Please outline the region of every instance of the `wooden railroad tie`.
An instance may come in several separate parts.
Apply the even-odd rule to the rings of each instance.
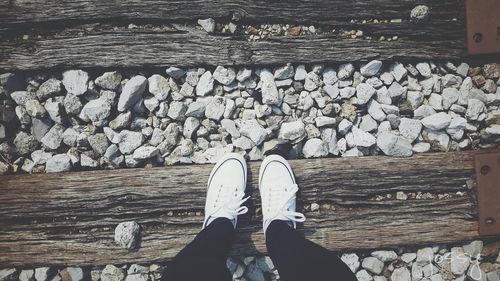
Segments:
[[[187,165],[145,169],[129,169],[7,176],[0,177],[0,267],[51,265],[88,265],[159,262],[170,259],[200,231],[206,191],[206,182],[213,165]],[[300,228],[306,237],[332,250],[387,248],[399,246],[459,242],[478,238],[478,211],[474,192],[469,189],[474,179],[474,151],[415,155],[410,158],[393,158],[380,156],[352,158],[337,158],[290,161],[300,185],[299,206],[312,203],[331,204],[335,208],[322,208],[318,211],[305,213],[307,220]],[[260,204],[257,186],[259,162],[250,162],[248,192],[253,197],[249,204],[250,212],[240,220],[237,238],[232,254],[247,254],[266,253],[260,215],[256,212]],[[138,250],[126,251],[113,242],[114,229],[119,222],[135,220],[141,225],[142,244]],[[410,193],[453,194],[439,199],[417,199],[397,200],[394,195],[399,191]],[[385,200],[373,200],[380,195]]]

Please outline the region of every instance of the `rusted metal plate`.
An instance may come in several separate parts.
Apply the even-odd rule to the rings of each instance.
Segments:
[[[500,53],[500,0],[466,0],[467,28],[467,42],[469,54],[483,54]]]
[[[479,208],[479,231],[480,235],[500,235],[500,152],[495,153],[487,153],[475,155],[475,166],[477,185],[477,196]]]

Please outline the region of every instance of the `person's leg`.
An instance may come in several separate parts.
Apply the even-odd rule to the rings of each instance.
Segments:
[[[306,216],[296,211],[296,194],[298,189],[292,169],[285,159],[277,155],[270,155],[264,160],[261,166],[259,176],[259,188],[262,201],[263,227],[266,238],[266,243],[270,256],[280,275],[282,281],[326,280],[341,281],[353,281],[357,279],[349,268],[333,253],[314,243],[304,238],[295,230],[297,222],[303,222]]]
[[[176,281],[215,280],[227,281],[232,280],[231,274],[226,266],[226,262],[235,234],[235,230],[230,220],[226,218],[217,218],[198,234],[193,241],[184,248],[167,266],[166,271],[162,280]]]
[[[326,280],[333,281],[357,281],[356,277],[345,263],[334,253],[304,238],[286,222],[281,220],[274,220],[269,225],[266,232],[266,243],[269,254],[280,275],[282,281]]]
[[[205,210],[205,218],[203,224],[203,230],[168,264],[162,280],[177,281],[218,280],[224,281],[233,280],[226,266],[226,261],[234,239],[237,216],[246,213],[249,209],[241,206],[248,198],[244,198],[247,174],[246,162],[242,156],[234,153],[230,153],[217,162],[209,177]]]

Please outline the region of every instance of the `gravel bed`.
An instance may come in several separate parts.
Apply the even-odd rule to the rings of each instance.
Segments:
[[[92,169],[172,165],[179,163],[214,163],[222,154],[238,150],[251,160],[258,160],[271,153],[280,153],[289,159],[304,158],[375,155],[382,154],[404,158],[415,153],[497,147],[500,142],[500,64],[493,63],[473,68],[466,63],[428,62],[405,64],[373,60],[365,64],[319,65],[306,66],[289,64],[270,68],[237,68],[227,67],[183,69],[169,66],[164,73],[119,72],[91,73],[81,70],[69,70],[52,74],[38,73],[30,75],[7,73],[0,75],[0,173],[60,172],[75,169]]]
[[[472,280],[491,281],[498,281],[500,272],[499,242],[493,242],[487,243],[479,240],[461,245],[441,245],[418,248],[399,248],[392,250],[380,250],[361,252],[348,252],[340,254],[342,261],[347,264],[356,275],[359,281],[454,281]],[[81,281],[86,280],[99,281],[150,281],[159,280],[166,265],[156,264],[143,265],[134,264],[130,265],[110,265],[99,267],[72,267],[64,268],[46,267],[31,269],[12,268],[0,269],[0,281],[15,280],[26,281],[30,280],[43,281]],[[227,265],[231,272],[235,281],[258,281],[279,280],[279,274],[268,256],[247,256],[249,257],[228,258]]]

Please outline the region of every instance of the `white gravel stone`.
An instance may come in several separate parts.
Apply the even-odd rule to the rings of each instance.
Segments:
[[[403,118],[401,118],[400,124],[398,128],[402,136],[406,138],[410,141],[410,143],[417,139],[422,129],[422,125],[420,121],[415,119]]]
[[[140,234],[140,227],[138,223],[134,221],[127,222],[123,222],[117,225],[115,229],[114,239],[117,244],[124,248],[129,249],[133,249],[139,246]]]
[[[204,102],[198,101],[196,101],[189,104],[185,113],[185,116],[188,117],[192,117],[201,118],[205,116],[206,105]]]
[[[352,87],[347,87],[340,89],[340,94],[341,98],[345,99],[349,99],[350,98],[356,94],[356,89]]]
[[[51,78],[41,84],[36,93],[37,96],[40,101],[43,101],[51,97],[58,95],[61,91],[62,85],[61,81],[57,80],[58,79]]]
[[[321,84],[321,80],[319,76],[315,72],[311,72],[307,74],[304,84],[304,89],[308,91],[313,91],[317,89]]]
[[[283,80],[288,79],[294,77],[295,72],[292,64],[287,64],[283,66],[276,69],[274,73],[274,78],[278,80]]]
[[[168,75],[173,78],[178,80],[187,73],[186,72],[186,71],[177,67],[173,67],[173,66],[166,69],[167,76]]]
[[[228,68],[222,66],[218,66],[215,70],[213,74],[213,79],[214,79],[223,85],[229,85],[235,80],[236,76],[234,69],[230,67]]]
[[[185,120],[183,130],[183,134],[185,138],[191,139],[196,131],[198,129],[200,125],[200,121],[197,119],[193,117],[189,117]]]
[[[151,96],[144,99],[144,106],[151,112],[153,112],[159,105],[159,100],[154,97]]]
[[[208,19],[198,19],[197,23],[207,32],[209,33],[213,33],[215,30],[215,20],[211,18],[206,18]]]
[[[373,277],[365,270],[364,269],[359,271],[354,275],[356,275],[356,279],[359,281],[373,281]],[[410,281],[409,279],[408,281]]]
[[[407,76],[407,69],[402,65],[404,64],[399,63],[395,62],[397,63],[393,63],[390,68],[390,72],[396,80],[396,81],[400,81],[403,77]]]
[[[382,271],[384,267],[384,263],[378,259],[374,257],[367,257],[363,259],[362,266],[365,269],[374,274],[380,274]]]
[[[371,253],[371,257],[372,256],[385,263],[386,262],[390,262],[396,260],[398,257],[397,253],[393,251],[385,250],[378,250],[380,251],[375,251]]]
[[[35,280],[38,281],[47,281],[52,271],[51,268],[47,267],[38,267],[40,268],[35,268]]]
[[[371,98],[375,93],[375,89],[371,86],[365,83],[360,83],[356,88],[356,95],[358,99],[358,104],[366,104]]]
[[[481,115],[484,111],[485,110],[485,106],[483,102],[479,100],[475,99],[469,99],[468,102],[467,110],[465,115],[468,120],[472,120],[474,121],[479,120],[479,119]]]
[[[296,68],[294,78],[294,80],[298,81],[302,81],[305,80],[306,76],[307,76],[307,72],[304,65],[298,65]]]
[[[83,281],[84,279],[84,273],[81,267],[68,267],[66,268],[60,272],[60,275],[63,276],[63,280],[68,280],[68,278],[72,281]]]
[[[113,167],[120,167],[124,160],[124,157],[119,150],[118,146],[115,144],[111,144],[107,149],[104,155],[104,160],[105,160]]]
[[[398,98],[399,98],[406,94],[407,91],[405,87],[401,86],[399,83],[395,82],[394,82],[389,86],[388,91],[389,96],[393,99]]]
[[[55,155],[46,162],[46,167],[45,169],[47,173],[56,172],[60,172],[69,171],[71,168],[71,161],[69,157],[65,154],[58,154],[56,155]]]
[[[221,124],[222,128],[228,132],[231,136],[235,138],[239,138],[240,137],[240,133],[236,126],[235,122],[233,120],[229,119],[223,119],[222,121],[221,119]]]
[[[34,281],[34,270],[32,269],[28,269],[26,270],[22,270],[19,275],[19,281]],[[0,279],[1,281],[1,276]]]
[[[433,143],[433,146],[438,149],[442,151],[447,151],[449,147],[450,139],[450,138],[447,133],[440,131],[428,130],[424,130],[423,137],[431,143]]]
[[[427,105],[421,105],[421,106],[417,108],[414,112],[414,117],[417,119],[422,119],[429,116],[436,114],[436,111],[431,107]]]
[[[359,126],[360,129],[366,132],[371,132],[376,130],[378,125],[376,121],[369,115],[366,115],[361,118],[361,122]]]
[[[376,138],[371,134],[359,129],[356,127],[352,127],[352,131],[354,139],[354,145],[358,147],[366,147],[366,148],[370,147],[376,143]]]
[[[35,93],[26,91],[15,91],[10,94],[10,96],[14,101],[16,104],[20,105],[25,106],[26,102],[30,100],[35,100],[36,98],[36,97]]]
[[[423,142],[419,142],[415,144],[412,149],[414,153],[424,153],[430,151],[431,145],[429,143]]]
[[[187,110],[187,105],[186,107],[185,103],[178,101],[174,101],[170,103],[170,106],[168,110],[167,116],[174,120],[178,120],[180,121],[184,120],[186,116],[185,114]]]
[[[117,108],[118,111],[123,112],[131,107],[140,100],[148,84],[148,80],[144,76],[138,75],[133,77],[125,84],[119,97]]]
[[[331,117],[324,116],[323,116],[316,117],[315,122],[315,123],[318,128],[328,126],[332,126],[336,124],[336,119]]]
[[[417,252],[416,263],[422,266],[424,266],[430,263],[434,260],[434,252],[432,248],[428,247],[420,249]]]
[[[46,110],[43,105],[42,106],[38,100],[30,100],[25,103],[25,108],[27,112],[31,117],[38,118],[44,117],[47,113]]]
[[[337,141],[336,132],[334,128],[324,128],[322,129],[321,130],[321,138],[327,145],[329,153],[335,155],[339,155],[339,149]]]
[[[91,122],[95,125],[101,127],[107,124],[107,119],[111,112],[111,104],[106,100],[102,98],[97,98],[99,99],[92,100],[85,104],[79,116],[83,120],[87,122]]]
[[[82,95],[87,92],[88,88],[89,81],[89,77],[88,73],[82,70],[69,70],[64,72],[63,73],[63,78],[62,82],[67,92],[77,96]]]
[[[247,137],[253,141],[257,146],[261,144],[265,139],[267,137],[268,131],[261,126],[255,119],[251,119],[253,120],[245,120],[241,122],[240,133],[242,135]]]
[[[400,157],[408,157],[413,154],[412,147],[410,141],[403,137],[396,135],[392,133],[382,132],[384,133],[379,134],[377,138],[377,145],[386,155]]]
[[[416,68],[422,77],[423,76],[424,78],[428,78],[432,76],[430,65],[426,62],[421,62],[423,63],[417,63],[415,67],[417,67]]]
[[[422,105],[424,98],[423,94],[421,92],[417,91],[408,91],[407,94],[407,99],[411,106],[413,110],[417,109],[418,107]]]
[[[439,130],[447,128],[451,121],[451,119],[450,115],[444,112],[439,112],[426,117],[421,120],[423,126],[432,130]]]
[[[485,129],[485,133],[489,135],[497,136],[500,135],[500,125],[491,125]]]
[[[443,109],[447,110],[450,109],[451,106],[458,101],[459,95],[460,95],[458,90],[455,88],[445,88],[442,93],[442,101]]]
[[[470,264],[470,257],[466,256],[464,251],[463,248],[459,247],[453,247],[451,250],[450,261],[450,265],[451,271],[454,275],[459,276],[465,274],[466,271]]]
[[[323,81],[325,85],[331,85],[335,84],[338,80],[337,73],[333,67],[326,67],[323,72]]]
[[[378,121],[382,121],[385,120],[386,116],[385,112],[382,109],[381,105],[375,100],[371,100],[368,104],[368,112],[370,116],[374,119]]]
[[[338,126],[338,130],[341,135],[344,135],[348,133],[351,128],[353,124],[352,122],[346,119],[342,119]]]
[[[156,147],[148,145],[143,145],[136,149],[133,153],[133,158],[136,160],[145,160],[153,157],[159,154],[159,150]]]
[[[44,106],[51,119],[55,122],[61,124],[63,123],[63,105],[59,102],[52,99],[50,99],[46,101]]]
[[[442,96],[438,94],[433,93],[429,96],[428,100],[428,104],[434,109],[438,111],[444,110],[443,109],[442,100]]]
[[[318,138],[312,138],[307,141],[304,145],[302,152],[305,158],[315,158],[327,156],[329,152],[327,144],[322,140]]]
[[[206,71],[200,78],[197,85],[196,86],[196,95],[199,96],[205,96],[213,91],[214,85],[214,79],[210,71]]]
[[[351,77],[354,72],[355,69],[353,64],[349,63],[347,64],[343,64],[339,66],[338,77],[339,80],[345,80]]]
[[[122,76],[119,72],[115,71],[111,72],[107,72],[103,73],[104,74],[100,76],[95,79],[95,84],[103,89],[109,90],[113,90],[117,89],[120,85],[121,84]]]
[[[361,75],[368,77],[375,76],[380,70],[382,66],[383,65],[381,61],[377,60],[373,60],[368,63],[361,66],[360,71]]]
[[[157,74],[155,74],[148,78],[148,91],[155,96],[155,97],[158,101],[162,101],[166,100],[171,90],[168,79],[167,79],[161,75]]]
[[[416,23],[424,21],[428,18],[429,18],[429,13],[430,15],[429,8],[425,5],[418,5],[412,9],[410,13],[410,17],[412,21],[416,22]]]
[[[125,278],[125,270],[117,267],[113,265],[106,265],[106,267],[102,270],[100,278],[101,278],[101,281],[123,281]]]
[[[278,90],[275,83],[273,74],[267,70],[263,70],[260,74],[261,81],[260,83],[262,94],[262,101],[264,104],[273,105],[279,105],[280,103],[279,95]]]
[[[205,116],[210,119],[217,121],[219,121],[223,116],[225,109],[224,98],[220,97],[213,97],[207,105],[205,111]]]
[[[64,126],[63,126],[59,124],[55,124],[45,135],[41,140],[42,144],[46,146],[48,148],[54,150],[58,149],[61,145],[63,138],[63,134],[65,130]]]
[[[416,253],[405,253],[401,255],[401,260],[406,263],[408,264],[412,262],[416,259]]]
[[[360,265],[359,256],[354,253],[348,253],[346,254],[342,254],[341,259],[351,270],[354,273],[359,269]]]
[[[393,281],[411,281],[411,278],[410,273],[408,269],[404,267],[399,268],[395,269],[391,275],[390,280]]]
[[[328,85],[328,84],[324,86],[323,89],[328,96],[332,99],[336,99],[339,96],[340,92],[340,91],[337,85]]]
[[[292,142],[300,140],[304,138],[306,134],[305,127],[303,122],[299,120],[296,121],[283,123],[279,131],[279,135],[278,138],[285,141],[292,141]]]
[[[117,141],[120,151],[124,154],[129,154],[131,153],[140,146],[141,146],[144,141],[144,137],[141,132],[138,132],[126,130],[122,130],[117,136]]]
[[[483,242],[480,240],[477,240],[473,241],[469,244],[463,246],[463,248],[468,257],[474,258],[478,258],[482,251],[483,247]]]

